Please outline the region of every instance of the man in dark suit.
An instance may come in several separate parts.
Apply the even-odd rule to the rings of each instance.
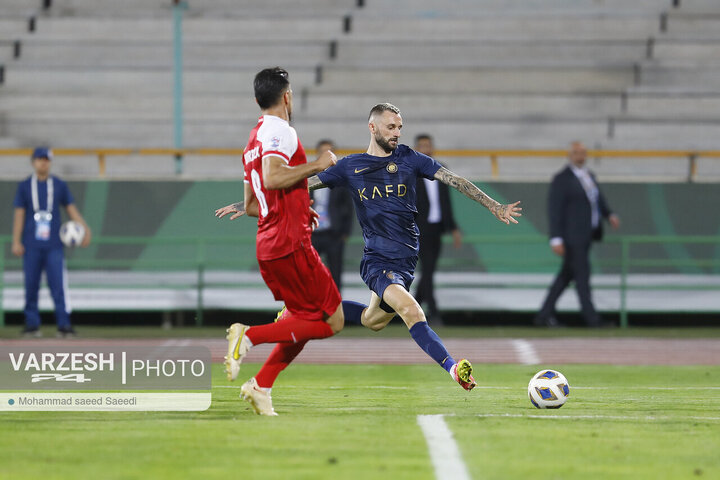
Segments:
[[[351,197],[347,190],[342,188],[320,189],[309,192],[314,202],[313,207],[318,214],[318,225],[313,232],[311,240],[314,247],[320,255],[325,256],[325,263],[330,271],[338,289],[341,290],[341,279],[343,266],[344,246],[351,231],[354,214],[354,210]],[[327,151],[336,149],[332,140],[320,140],[316,148],[318,157]]]
[[[601,240],[603,233],[602,220],[606,218],[613,228],[617,229],[620,224],[619,217],[611,212],[594,176],[586,167],[587,150],[581,142],[576,141],[571,144],[569,152],[569,164],[553,178],[549,193],[549,202],[550,244],[554,253],[563,257],[563,263],[534,322],[536,325],[554,327],[559,325],[555,315],[555,304],[572,279],[574,280],[584,320],[588,327],[602,327],[601,321],[592,303],[590,287],[590,266],[589,255],[592,242]]]
[[[421,272],[415,297],[419,305],[426,301],[429,320],[438,323],[442,321],[437,305],[434,293],[434,275],[442,245],[442,235],[448,232],[452,233],[455,248],[459,248],[462,242],[462,235],[454,220],[448,186],[439,181],[418,178],[416,185],[417,204],[418,214],[416,220],[420,234],[419,257]],[[415,150],[431,157],[434,155],[434,145],[430,135],[422,134],[415,138]]]

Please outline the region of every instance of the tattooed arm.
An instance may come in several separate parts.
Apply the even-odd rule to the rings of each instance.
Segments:
[[[317,175],[314,175],[308,178],[308,187],[310,191],[311,191],[322,188],[326,188],[328,187],[324,184],[322,182]]]
[[[215,212],[215,217],[221,218],[231,213],[233,214],[230,218],[230,220],[234,220],[246,214],[244,206],[244,201],[240,201],[226,206],[218,209]]]
[[[228,214],[233,213],[229,220],[234,220],[246,214],[250,216],[258,217],[259,212],[257,200],[253,193],[249,184],[245,184],[244,198],[246,198],[242,201],[234,203],[218,209],[214,212],[216,217],[221,218]]]
[[[518,206],[520,201],[506,205],[501,204],[493,199],[467,179],[456,174],[443,167],[442,167],[435,173],[435,178],[445,184],[454,188],[469,198],[483,205],[489,210],[501,221],[507,224],[511,222],[518,223],[513,217],[517,217],[522,216],[521,212],[522,208]]]
[[[250,200],[249,204],[251,208],[245,210],[245,201],[237,202],[218,209],[214,212],[216,217],[221,218],[229,214],[233,214],[230,218],[230,220],[234,220],[246,214],[250,216],[258,217],[258,210],[257,201],[250,191]],[[322,183],[317,175],[314,175],[308,178],[308,184],[309,190],[314,190],[328,187]]]

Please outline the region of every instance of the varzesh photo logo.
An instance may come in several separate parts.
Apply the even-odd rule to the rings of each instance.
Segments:
[[[209,408],[211,400],[211,358],[209,348],[201,346],[159,345],[117,347],[64,347],[43,346],[4,348],[0,349],[0,409],[5,410],[171,410],[204,410]]]

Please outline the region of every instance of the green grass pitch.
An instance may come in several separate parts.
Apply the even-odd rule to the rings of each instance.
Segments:
[[[572,388],[569,402],[559,410],[535,410],[527,399],[526,385],[538,367],[513,365],[476,365],[477,390],[465,393],[438,366],[332,365],[292,365],[279,379],[272,394],[279,418],[258,417],[238,398],[240,383],[257,371],[258,365],[244,365],[237,383],[226,382],[220,365],[214,365],[212,408],[198,413],[152,412],[7,412],[0,414],[0,479],[215,479],[242,478],[283,479],[434,479],[435,475],[426,442],[416,416],[441,413],[453,433],[470,476],[475,479],[599,479],[720,478],[720,367],[655,367],[552,365],[566,375]]]

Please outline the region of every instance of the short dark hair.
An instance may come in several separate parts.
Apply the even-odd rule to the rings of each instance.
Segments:
[[[368,117],[368,122],[372,118],[374,114],[381,114],[386,111],[390,111],[398,115],[401,114],[400,110],[395,106],[391,104],[386,102],[387,103],[381,103],[374,106],[371,110]]]
[[[254,92],[257,103],[262,110],[267,109],[277,104],[287,88],[289,87],[289,75],[287,71],[279,67],[274,67],[265,69],[256,74],[254,81]]]
[[[422,133],[415,136],[415,144],[419,143],[422,140],[427,140],[431,142],[432,144],[433,140],[430,134]]]
[[[331,146],[331,150],[335,148],[335,144],[332,140],[328,139],[322,139],[318,141],[316,145],[316,150],[318,150],[322,145],[327,144]]]

